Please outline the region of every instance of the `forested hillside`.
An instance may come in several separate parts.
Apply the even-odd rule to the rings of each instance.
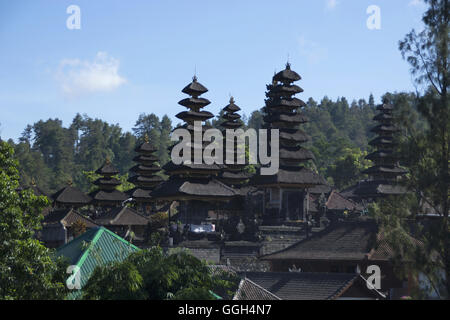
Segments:
[[[16,156],[20,165],[21,183],[28,186],[33,181],[46,192],[54,192],[70,181],[87,192],[91,187],[92,171],[97,169],[108,157],[122,174],[121,179],[125,182],[128,176],[128,171],[133,165],[134,147],[146,134],[159,150],[160,165],[164,165],[169,159],[167,148],[170,144],[170,133],[175,126],[167,115],[160,118],[153,114],[140,114],[131,132],[124,132],[118,124],[110,124],[99,119],[95,119],[77,113],[69,127],[63,127],[61,120],[55,119],[42,120],[27,126],[18,142],[9,141],[14,147]],[[316,160],[310,165],[317,169],[328,181],[339,189],[345,188],[362,178],[360,171],[371,163],[363,159],[368,152],[368,142],[373,136],[371,129],[374,125],[372,119],[375,114],[375,103],[372,95],[368,100],[362,99],[349,103],[344,97],[333,101],[326,97],[319,102],[309,99],[304,111],[311,121],[303,128],[312,139],[308,146],[314,153]],[[249,117],[243,116],[247,128],[262,128],[263,110],[256,110]],[[413,94],[387,94],[390,98],[410,111],[414,98]],[[217,127],[221,121],[219,116],[210,123]],[[125,183],[124,188],[131,187]]]

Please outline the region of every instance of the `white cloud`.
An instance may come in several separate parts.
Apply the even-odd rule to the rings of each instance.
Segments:
[[[331,10],[335,8],[339,3],[337,0],[327,0],[326,7],[327,9]]]
[[[78,59],[64,59],[60,61],[59,67],[56,76],[64,95],[71,98],[92,93],[112,91],[116,89],[126,82],[126,79],[122,77],[118,74],[119,64],[119,60],[110,56],[105,52],[98,52],[93,61],[82,60]]]
[[[316,42],[308,40],[305,36],[300,36],[298,40],[299,47],[299,51],[300,55],[304,57],[310,64],[316,64],[326,59],[327,55],[327,49],[323,47],[319,44]]]

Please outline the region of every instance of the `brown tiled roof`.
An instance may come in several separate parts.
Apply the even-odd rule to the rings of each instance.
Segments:
[[[66,209],[64,210],[59,210],[53,211],[46,215],[42,223],[45,225],[57,223],[60,223],[66,227],[70,227],[75,222],[79,220],[85,223],[87,228],[92,228],[98,226],[94,221],[80,214],[72,209]]]
[[[359,278],[359,274],[327,273],[315,273],[293,272],[278,273],[268,272],[251,272],[245,274],[247,278],[257,285],[265,289],[274,295],[284,300],[331,300],[339,297]]]
[[[376,244],[376,238],[378,230],[376,223],[370,219],[366,221],[337,222],[331,224],[328,228],[281,251],[261,257],[262,260],[362,260],[367,257]]]
[[[111,210],[101,217],[95,220],[98,224],[106,226],[111,225],[126,225],[124,226],[133,225],[147,225],[149,221],[148,217],[143,216],[133,209],[128,207],[123,207],[121,208],[115,208]]]
[[[346,198],[336,191],[333,191],[330,195],[327,202],[326,201],[326,206],[328,210],[346,210],[355,211],[362,210],[362,209],[359,205],[352,201]]]

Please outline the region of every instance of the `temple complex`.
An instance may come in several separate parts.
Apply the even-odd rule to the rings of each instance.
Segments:
[[[263,219],[266,224],[275,224],[285,221],[307,220],[308,206],[308,188],[319,185],[326,184],[325,180],[319,175],[305,166],[307,161],[315,159],[312,152],[302,146],[310,138],[298,127],[309,121],[299,110],[306,104],[301,100],[293,96],[304,91],[294,83],[302,78],[292,70],[288,62],[286,69],[274,75],[272,84],[267,86],[265,113],[265,129],[279,129],[279,151],[280,167],[277,174],[269,176],[261,175],[260,170],[252,180],[253,184],[265,190],[264,196]]]
[[[42,233],[38,236],[49,246],[56,247],[77,236],[79,230],[105,227],[115,235],[122,237],[142,248],[154,246],[152,236],[156,234],[164,250],[176,246],[189,249],[192,255],[215,264],[217,268],[230,268],[246,274],[235,297],[245,300],[250,295],[274,300],[313,297],[320,299],[355,298],[376,299],[401,296],[410,289],[405,284],[407,279],[400,279],[394,274],[391,259],[392,248],[388,246],[374,219],[363,216],[365,211],[360,199],[374,200],[383,196],[405,194],[405,189],[397,183],[400,177],[406,173],[399,165],[394,153],[394,135],[397,130],[393,124],[393,107],[386,99],[377,109],[380,113],[373,119],[380,123],[372,131],[378,135],[370,144],[377,150],[365,157],[374,162],[374,166],[364,171],[371,178],[339,193],[308,165],[314,158],[313,153],[303,146],[311,139],[301,128],[309,121],[302,111],[306,104],[295,96],[304,90],[294,83],[302,79],[287,63],[283,71],[276,73],[267,88],[262,128],[268,129],[269,152],[271,157],[279,156],[279,171],[272,175],[264,175],[261,166],[253,176],[246,171],[246,153],[239,154],[239,139],[227,150],[227,130],[243,129],[244,125],[233,96],[221,112],[223,122],[219,123],[223,136],[223,164],[207,163],[203,157],[215,142],[203,140],[205,131],[211,127],[205,123],[215,116],[204,108],[211,104],[209,100],[201,96],[209,91],[196,78],[181,91],[189,96],[178,103],[186,109],[175,116],[183,122],[171,133],[180,137],[180,142],[169,147],[169,151],[178,150],[178,160],[173,153],[170,160],[161,170],[156,148],[146,135],[134,150],[136,154],[128,181],[136,186],[125,193],[116,189],[122,183],[115,177],[119,172],[108,159],[95,172],[101,176],[93,183],[99,188],[87,195],[70,184],[52,195],[54,209],[45,218]],[[381,266],[385,274],[380,291],[369,290],[366,285],[367,267],[373,264]],[[279,130],[279,153],[275,154],[274,141],[270,129]],[[186,129],[190,136],[184,135],[177,129]],[[41,192],[34,186],[34,193]]]

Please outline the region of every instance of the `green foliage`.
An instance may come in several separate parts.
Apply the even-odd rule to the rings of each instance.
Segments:
[[[64,297],[65,288],[62,276],[65,270],[62,260],[52,260],[52,252],[35,239],[33,239],[34,234],[40,227],[40,222],[42,218],[41,212],[44,207],[48,206],[48,201],[46,197],[36,197],[29,189],[19,193],[15,191],[18,186],[19,177],[17,167],[17,162],[13,157],[13,149],[6,142],[0,141],[0,244],[0,299],[60,299]]]
[[[379,201],[370,205],[369,211],[372,216],[376,218],[382,229],[384,241],[392,248],[394,270],[400,279],[405,279],[411,276],[421,286],[414,289],[413,297],[417,299],[429,297],[436,294],[442,298],[447,298],[445,278],[443,276],[443,271],[446,267],[445,262],[442,258],[445,251],[446,241],[450,236],[450,228],[443,229],[440,220],[434,220],[424,224],[418,219],[418,215],[422,213],[422,207],[418,195],[411,193],[400,198],[396,197]]]
[[[326,176],[332,179],[332,184],[337,188],[341,190],[352,185],[366,177],[360,173],[371,166],[371,161],[365,159],[368,153],[367,151],[362,151],[359,149],[354,149],[346,148],[342,150],[342,156],[338,158],[335,162],[328,167],[326,171]]]
[[[83,299],[140,299],[157,300],[180,299],[215,299],[209,291],[213,289],[219,289],[225,292],[233,286],[224,279],[217,279],[211,275],[207,265],[183,250],[175,250],[167,254],[159,247],[135,252],[122,262],[96,268],[83,290]]]
[[[402,130],[398,140],[399,146],[397,153],[402,156],[402,162],[409,170],[405,183],[411,192],[410,196],[381,203],[374,213],[381,217],[381,224],[388,235],[403,235],[403,238],[388,237],[389,243],[400,256],[404,252],[397,245],[410,236],[422,241],[422,250],[416,250],[410,259],[411,263],[402,265],[400,269],[412,271],[416,275],[420,274],[427,278],[429,288],[419,292],[417,297],[427,297],[432,289],[442,298],[450,298],[450,229],[449,222],[450,200],[450,153],[449,149],[450,141],[450,115],[448,88],[450,83],[449,64],[449,18],[450,2],[446,0],[425,0],[428,7],[423,17],[425,28],[418,35],[414,29],[398,44],[403,56],[411,66],[411,72],[417,85],[423,86],[425,93],[415,98],[410,105],[405,103],[405,95],[397,96],[398,113],[396,109],[397,123]],[[436,215],[436,219],[423,223],[417,219],[417,212],[423,213],[429,211]],[[422,117],[426,122],[423,126],[417,118]],[[421,229],[411,228],[411,224],[415,226],[422,225]],[[413,197],[413,201],[404,200]]]

